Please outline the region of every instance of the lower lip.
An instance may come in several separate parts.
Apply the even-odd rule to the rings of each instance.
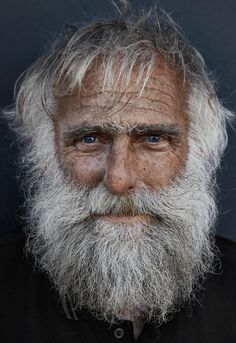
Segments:
[[[150,216],[146,215],[138,215],[134,216],[122,215],[105,215],[100,217],[104,220],[105,220],[117,223],[122,223],[120,222],[127,223],[136,223],[138,222],[149,223],[151,220]]]

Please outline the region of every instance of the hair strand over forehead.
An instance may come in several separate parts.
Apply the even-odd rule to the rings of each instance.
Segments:
[[[135,70],[137,92],[142,93],[149,78],[152,74],[155,66],[160,59],[164,59],[176,72],[181,74],[188,89],[188,101],[186,108],[190,121],[190,137],[195,141],[198,151],[208,164],[209,170],[214,171],[219,164],[219,161],[227,143],[226,122],[234,115],[221,105],[217,97],[213,83],[210,78],[203,59],[197,50],[192,47],[181,31],[168,14],[156,5],[147,11],[141,11],[136,14],[130,10],[129,15],[129,2],[122,0],[115,7],[119,7],[119,13],[117,17],[112,19],[98,20],[88,24],[80,26],[76,24],[66,26],[52,45],[48,53],[37,61],[25,74],[16,94],[16,105],[13,111],[6,111],[6,115],[19,123],[18,130],[23,137],[35,140],[38,134],[40,125],[54,115],[54,106],[56,98],[82,91],[87,74],[95,71],[100,74],[101,90],[104,90],[107,86],[115,92],[118,87],[120,92],[125,92],[131,80],[133,71]]]

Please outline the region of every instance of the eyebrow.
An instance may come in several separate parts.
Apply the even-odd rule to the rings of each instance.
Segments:
[[[65,141],[77,139],[83,135],[88,134],[96,133],[97,134],[105,134],[116,135],[125,133],[131,135],[141,135],[145,134],[158,133],[163,135],[175,137],[179,137],[183,135],[184,131],[184,127],[176,123],[172,124],[167,123],[153,124],[129,124],[124,126],[114,123],[103,123],[98,125],[75,125],[68,128],[63,131],[63,138]]]

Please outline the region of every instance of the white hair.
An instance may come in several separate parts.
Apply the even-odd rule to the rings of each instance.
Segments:
[[[190,135],[195,142],[198,150],[208,167],[209,176],[212,176],[218,166],[223,152],[227,143],[226,122],[233,117],[233,113],[223,107],[219,101],[214,88],[214,82],[210,80],[203,58],[196,49],[192,47],[168,14],[155,7],[147,12],[142,12],[135,17],[121,15],[118,19],[97,21],[81,27],[75,24],[67,26],[57,39],[47,54],[39,59],[26,73],[16,94],[16,104],[13,111],[8,111],[8,116],[13,118],[20,123],[20,137],[35,141],[40,129],[41,121],[54,116],[54,103],[58,97],[82,91],[85,78],[91,70],[97,69],[102,75],[103,82],[101,89],[107,86],[115,91],[117,86],[123,86],[123,92],[127,88],[131,78],[132,71],[135,69],[137,73],[136,85],[137,91],[142,92],[159,58],[163,58],[178,72],[182,75],[189,90],[188,95],[187,111],[190,121]],[[125,12],[128,5],[128,1],[121,1]]]
[[[192,47],[173,21],[167,14],[156,8],[135,17],[123,16],[113,20],[97,21],[79,28],[76,24],[67,27],[52,46],[48,54],[39,59],[26,73],[17,93],[15,109],[6,112],[21,139],[25,142],[22,164],[27,170],[25,181],[28,192],[26,203],[28,210],[29,247],[41,268],[47,271],[62,297],[69,298],[74,307],[86,306],[96,314],[110,320],[119,317],[124,309],[134,317],[137,310],[147,319],[165,320],[168,314],[191,295],[195,283],[209,271],[213,258],[213,250],[209,237],[209,230],[215,223],[217,212],[215,204],[215,174],[227,142],[226,124],[234,115],[221,105],[201,55]],[[56,155],[53,119],[54,105],[58,98],[82,92],[86,77],[90,71],[98,71],[102,77],[101,91],[108,86],[115,92],[118,86],[121,93],[125,91],[131,81],[132,73],[135,69],[137,77],[135,85],[137,92],[141,94],[160,57],[181,75],[188,90],[186,109],[190,121],[189,142],[189,155],[185,172],[168,189],[158,190],[158,194],[151,194],[146,190],[140,190],[129,197],[113,196],[103,188],[89,189],[81,187],[75,188],[63,174]],[[143,238],[144,246],[138,236],[143,234],[143,225],[135,229],[122,226],[117,231],[97,219],[95,227],[88,220],[89,216],[113,209],[122,212],[131,203],[131,209],[157,217],[157,226],[150,226]],[[131,255],[124,253],[125,249],[131,251]],[[92,258],[91,264],[87,264],[88,257]],[[121,238],[125,243],[123,248],[120,243]],[[94,272],[89,275],[92,267]],[[122,279],[126,273],[126,280]]]

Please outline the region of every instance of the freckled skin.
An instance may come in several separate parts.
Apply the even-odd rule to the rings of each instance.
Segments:
[[[57,114],[55,118],[55,126],[57,150],[62,165],[72,176],[76,183],[90,186],[98,184],[102,184],[114,194],[124,194],[135,190],[141,187],[152,189],[166,186],[178,175],[185,165],[188,152],[188,120],[185,112],[186,92],[182,82],[182,78],[178,75],[164,62],[160,61],[157,65],[141,96],[136,93],[131,83],[126,94],[120,98],[120,103],[115,105],[109,112],[108,109],[112,96],[112,90],[106,89],[103,94],[99,87],[98,76],[93,74],[88,76],[82,98],[75,94],[69,98],[59,99],[57,105]],[[95,144],[87,143],[82,140],[78,142],[69,144],[65,142],[62,135],[63,131],[74,125],[83,126],[94,125],[109,122],[124,126],[132,124],[173,124],[182,128],[182,135],[175,143],[164,137],[157,143],[149,142],[148,137],[131,136],[125,133],[97,139]]]

